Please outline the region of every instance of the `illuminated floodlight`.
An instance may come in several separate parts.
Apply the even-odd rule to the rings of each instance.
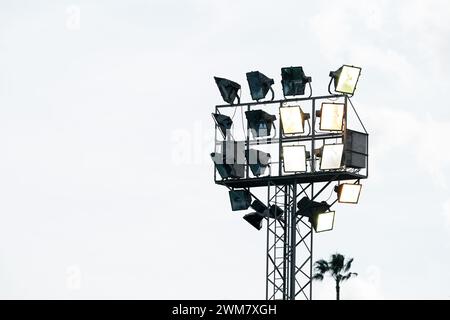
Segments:
[[[330,231],[333,229],[334,225],[335,215],[335,211],[329,211],[323,213],[317,214],[313,217],[311,222],[312,224],[314,229],[317,233],[326,231]]]
[[[342,164],[342,158],[343,154],[344,144],[327,144],[323,146],[321,153],[320,170],[330,170],[337,169],[341,168]]]
[[[347,65],[343,65],[342,67],[335,71],[330,72],[331,80],[334,80],[335,91],[341,93],[353,95],[361,72],[361,68]]]
[[[357,204],[359,200],[360,193],[363,185],[359,184],[344,183],[339,185],[338,185],[335,190],[336,190],[338,197],[338,202],[342,203],[346,203]]]
[[[322,103],[321,110],[317,111],[316,116],[320,117],[320,130],[325,131],[342,131],[343,127],[344,112],[345,106],[343,103]]]
[[[232,211],[245,210],[249,208],[251,204],[251,200],[252,200],[250,192],[246,190],[230,190],[229,193],[230,201],[232,209]]]
[[[306,150],[306,146],[302,145],[292,145],[290,146],[283,146],[282,152],[283,158],[283,166],[285,172],[306,172],[307,170],[306,158],[307,156]]]
[[[283,93],[284,97],[289,96],[304,95],[306,83],[311,83],[312,79],[311,77],[307,77],[304,72],[302,67],[300,66],[298,67],[285,67],[281,69],[281,72]]]
[[[332,230],[334,222],[334,211],[327,211],[330,209],[330,205],[325,202],[326,201],[319,202],[311,200],[307,197],[303,197],[297,204],[298,211],[297,215],[308,217],[313,227],[316,232],[321,232],[325,231]]]
[[[304,133],[304,124],[305,120],[309,119],[310,115],[303,112],[300,106],[289,106],[287,107],[280,107],[279,112],[280,110],[280,115],[283,132],[285,134],[300,134]]]

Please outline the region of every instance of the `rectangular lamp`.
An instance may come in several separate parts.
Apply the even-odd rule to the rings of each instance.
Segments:
[[[230,162],[226,155],[219,153],[215,152],[210,154],[216,168],[222,179],[235,178],[243,178],[245,175],[245,168],[244,164],[240,164],[235,162]]]
[[[342,157],[344,148],[344,144],[330,144],[328,145],[324,145],[322,151],[320,166],[320,170],[330,170],[337,169],[341,168],[342,164]]]
[[[353,94],[355,90],[361,72],[361,68],[347,65],[343,65],[339,70],[335,72],[334,85],[335,83],[335,91],[346,94]]]
[[[362,187],[362,185],[360,184],[343,183],[338,186],[337,187],[338,202],[341,203],[349,203],[354,204],[358,203],[359,198]]]
[[[306,146],[302,145],[292,145],[290,146],[283,146],[282,152],[283,158],[283,163],[284,171],[288,173],[289,172],[307,172],[306,155]]]
[[[276,116],[269,114],[262,110],[252,110],[250,111],[245,111],[245,114],[248,121],[248,126],[251,131],[254,138],[262,137],[266,136],[270,136],[273,123],[276,119]]]
[[[313,216],[312,223],[314,229],[317,233],[327,231],[329,231],[333,229],[334,225],[335,212],[333,211],[327,211],[329,212],[320,213]]]
[[[344,112],[345,106],[343,103],[323,103],[320,112],[320,130],[325,131],[342,131],[343,127]]]
[[[232,209],[232,211],[245,210],[249,208],[251,204],[251,199],[252,201],[251,194],[246,190],[230,190],[229,193],[230,201]]]
[[[300,134],[304,133],[304,121],[308,118],[307,114],[303,113],[303,112],[300,106],[290,106],[288,107],[280,107],[279,112],[280,110],[280,115],[283,132],[285,134]]]

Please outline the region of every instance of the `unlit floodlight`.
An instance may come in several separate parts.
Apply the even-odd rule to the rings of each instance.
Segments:
[[[254,227],[258,230],[260,230],[262,227],[262,221],[265,217],[259,213],[257,212],[254,212],[247,214],[242,218],[244,219]]]
[[[276,205],[272,205],[268,208],[264,203],[257,199],[256,199],[251,203],[250,207],[256,211],[245,215],[243,218],[254,227],[259,231],[262,227],[262,220],[267,217],[274,219],[280,219],[282,216],[284,211],[280,207]]]
[[[328,211],[330,207],[325,201],[319,202],[311,200],[307,197],[305,195],[297,204],[297,208],[299,209],[297,213],[298,214],[304,216],[305,216],[311,219],[315,214],[322,213]]]
[[[232,211],[244,210],[248,209],[251,204],[251,200],[252,200],[250,192],[246,190],[230,190],[229,193],[230,201],[232,209]]]
[[[253,110],[249,111],[246,111],[245,114],[248,121],[248,124],[254,138],[259,137],[270,136],[271,130],[273,123],[276,119],[276,115],[271,115],[266,112],[262,110]]]
[[[232,104],[236,98],[238,99],[238,103],[240,103],[240,98],[238,94],[238,93],[241,88],[241,86],[237,83],[227,79],[216,77],[214,77],[216,83],[223,99],[226,103]]]
[[[274,84],[274,80],[266,76],[258,71],[254,71],[246,73],[248,83],[250,88],[250,91],[252,99],[257,101],[265,98],[265,97],[270,89],[272,96],[271,100],[275,99],[274,98],[274,94],[273,90],[271,86]]]
[[[243,178],[245,175],[245,169],[244,164],[239,164],[233,161],[230,161],[230,158],[227,158],[225,154],[214,152],[216,153],[211,153],[211,157],[214,163],[216,168],[222,179],[233,178]]]
[[[226,139],[228,136],[228,134],[231,129],[233,123],[232,119],[228,116],[216,113],[212,113],[212,115],[224,138]]]
[[[278,219],[281,217],[282,217],[284,211],[278,206],[276,205],[271,205],[269,208],[268,212],[268,216],[269,218]]]
[[[268,207],[263,203],[260,200],[256,199],[251,203],[252,210],[253,209],[257,212],[263,215],[267,214],[266,213],[266,210],[268,210]]]
[[[283,94],[286,98],[286,96],[290,96],[303,95],[305,91],[305,87],[307,83],[311,83],[312,79],[311,77],[307,77],[304,72],[302,66],[298,67],[286,67],[281,69],[281,73],[282,81],[281,81],[283,89]]]
[[[254,176],[259,176],[263,174],[264,174],[265,170],[268,166],[270,161],[270,154],[268,153],[263,152],[259,150],[251,149],[247,150],[245,150],[245,154],[247,161]]]

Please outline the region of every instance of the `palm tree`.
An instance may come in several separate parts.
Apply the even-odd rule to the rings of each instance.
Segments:
[[[353,276],[357,276],[357,273],[349,272],[352,263],[354,259],[352,257],[345,262],[345,257],[341,254],[336,253],[331,256],[330,261],[328,261],[321,259],[315,262],[315,270],[316,272],[313,276],[313,280],[323,280],[325,274],[329,272],[334,279],[336,283],[336,300],[340,300],[340,283],[349,279]]]

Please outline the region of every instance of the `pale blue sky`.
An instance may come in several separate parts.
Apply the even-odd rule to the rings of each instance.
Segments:
[[[314,94],[326,94],[328,72],[346,63],[362,66],[363,73],[353,100],[371,136],[371,171],[358,206],[339,206],[335,231],[315,236],[314,258],[327,257],[336,250],[355,258],[354,269],[361,275],[343,286],[342,298],[383,298],[387,299],[450,298],[450,218],[448,129],[450,125],[450,110],[448,101],[450,38],[450,4],[446,1],[199,1],[19,1],[1,1],[0,7],[0,298],[178,298],[182,299],[243,298],[265,298],[265,232],[257,232],[241,219],[241,213],[230,211],[227,189],[213,184],[211,160],[213,125],[210,114],[221,99],[212,75],[228,77],[243,84],[243,100],[249,100],[244,73],[256,69],[276,79],[276,94],[280,97],[279,74],[282,66],[302,65],[313,80]],[[314,298],[334,298],[332,281],[316,284]],[[180,151],[179,134],[184,136],[184,149]]]

